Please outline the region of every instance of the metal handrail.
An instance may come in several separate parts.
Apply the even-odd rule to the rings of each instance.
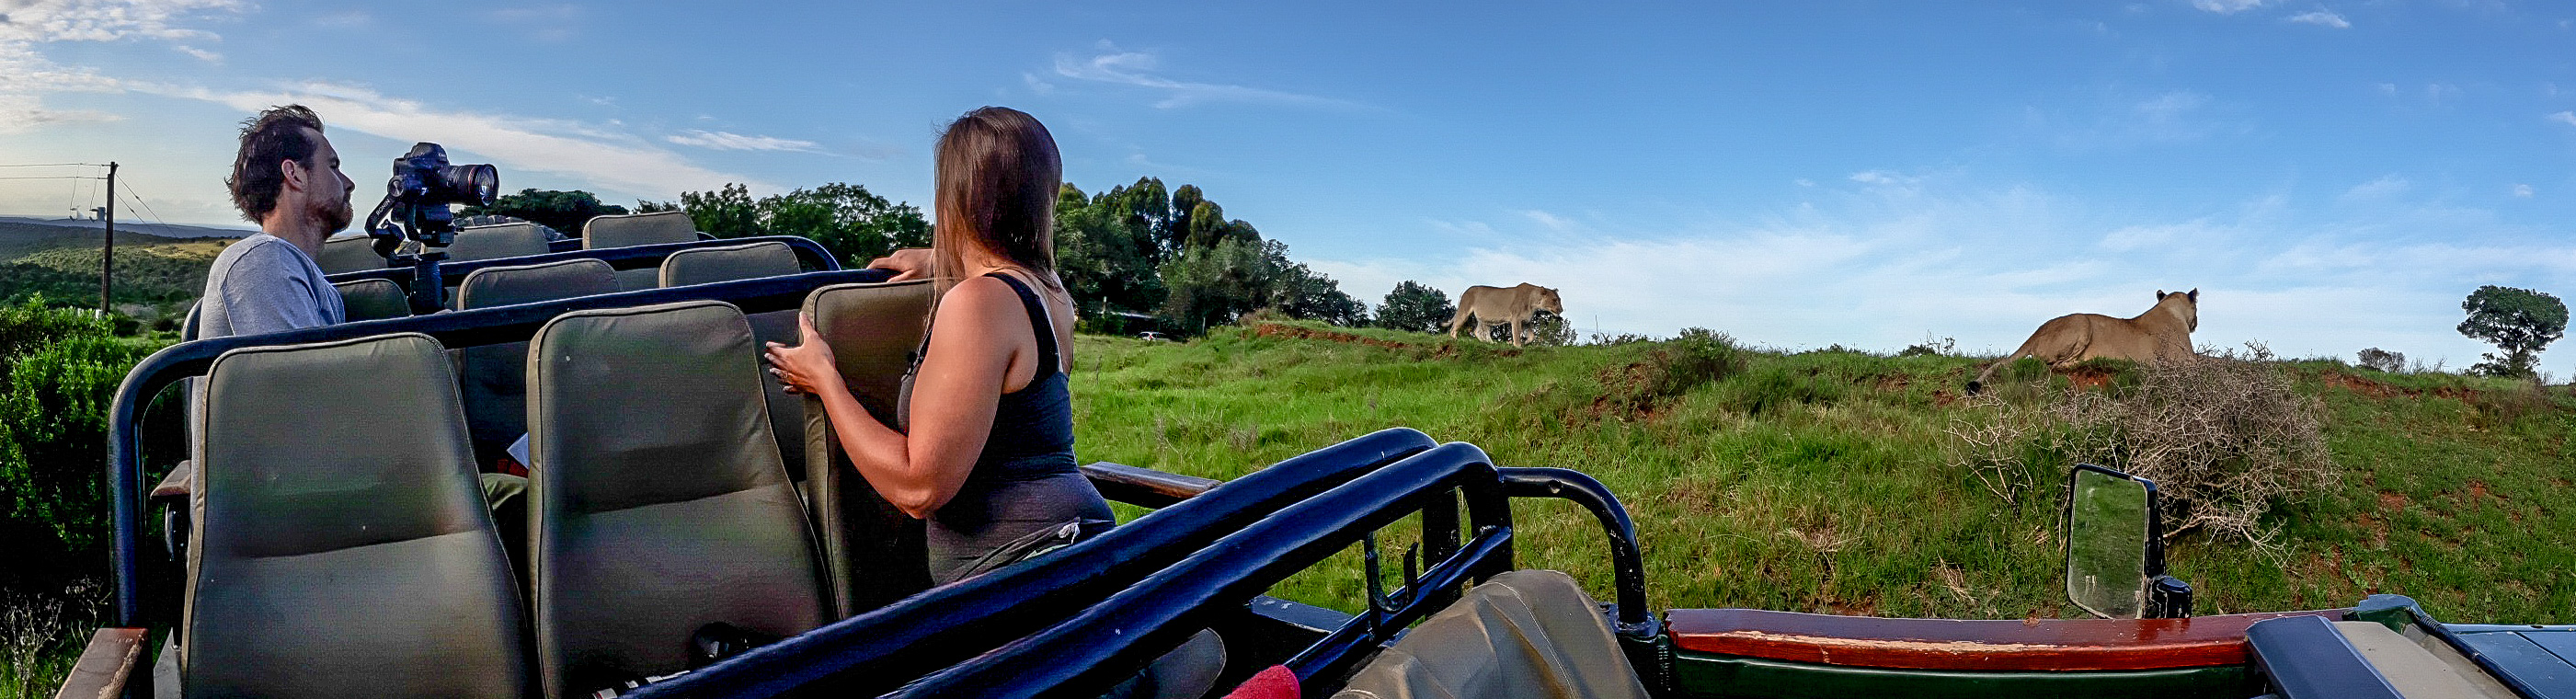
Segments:
[[[832,271],[842,269],[837,258],[815,241],[799,236],[774,235],[591,249],[577,249],[513,257],[442,262],[439,275],[446,280],[461,280],[467,274],[484,267],[533,265],[576,259],[596,259],[609,263],[613,269],[635,269],[654,265],[673,252],[696,248],[733,246],[764,242],[780,242],[788,245],[806,267],[819,271]],[[356,271],[327,275],[328,282],[337,283],[368,279],[388,279],[409,288],[415,268],[406,266]]]
[[[1105,597],[1268,515],[1435,447],[1430,437],[1409,428],[1391,428],[1283,461],[1144,516],[1088,541],[1000,570],[920,593],[901,601],[747,653],[702,670],[640,688],[631,698],[770,696],[799,691],[873,697],[933,670],[959,663],[1068,617],[1072,611]]]
[[[1512,523],[1508,502],[1491,460],[1474,445],[1450,443],[1378,469],[1365,476],[1291,506],[1217,542],[1061,624],[903,687],[894,696],[1064,697],[1097,696],[1199,630],[1228,608],[1237,608],[1284,577],[1333,555],[1364,535],[1385,526],[1451,492],[1463,492],[1474,536],[1457,553],[1437,562],[1413,586],[1421,591],[1498,574],[1511,564]],[[1444,602],[1439,595],[1399,594],[1406,601],[1393,610],[1374,610],[1351,623],[1365,628],[1360,641],[1326,654],[1311,650],[1289,664],[1302,679],[1334,674],[1357,660],[1360,652],[1388,639]]]

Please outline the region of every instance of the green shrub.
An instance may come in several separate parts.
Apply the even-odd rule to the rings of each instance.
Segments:
[[[1773,366],[1728,381],[1725,385],[1724,403],[1727,407],[1752,415],[1763,415],[1788,406],[1836,402],[1844,396],[1845,388],[1842,382],[1828,379],[1817,373],[1780,366]]]

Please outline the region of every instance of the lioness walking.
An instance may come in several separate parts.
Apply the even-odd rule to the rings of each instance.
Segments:
[[[2093,358],[2108,357],[2144,362],[2166,359],[2182,360],[2194,356],[2190,335],[2197,327],[2197,288],[2187,292],[2169,293],[2157,290],[2158,304],[2139,316],[2125,319],[2095,314],[2071,314],[2047,321],[2021,347],[1986,366],[1976,379],[1966,385],[1967,394],[1976,395],[2000,367],[2023,356],[2037,357],[2053,368],[2061,368]]]
[[[1524,333],[1537,309],[1560,315],[1564,313],[1558,290],[1523,283],[1513,287],[1501,288],[1485,286],[1471,286],[1460,294],[1455,314],[1449,323],[1449,335],[1454,338],[1473,316],[1476,322],[1474,336],[1480,339],[1489,339],[1484,326],[1493,323],[1510,323],[1512,345],[1525,346]]]

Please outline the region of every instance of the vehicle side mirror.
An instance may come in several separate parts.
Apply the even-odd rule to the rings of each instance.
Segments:
[[[2187,583],[2164,574],[2161,525],[2158,516],[2158,492],[2153,481],[2085,463],[2070,470],[2066,514],[2066,594],[2075,605],[2101,618],[2182,618],[2190,615],[2192,590]]]

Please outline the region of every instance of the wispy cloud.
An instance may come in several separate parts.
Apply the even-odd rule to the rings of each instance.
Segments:
[[[185,54],[204,62],[213,63],[222,63],[224,58],[222,54],[213,51],[201,49],[186,45],[178,45],[173,47],[175,51]]]
[[[1533,222],[1551,231],[1560,233],[1573,231],[1581,228],[1582,224],[1573,219],[1558,215],[1542,210],[1533,209],[1519,212],[1523,216]]]
[[[2264,0],[2191,0],[2191,5],[2195,8],[2210,12],[2222,14],[2231,14],[2255,8],[2264,4]]]
[[[2528,184],[2515,184],[2511,191],[2513,196],[2520,198],[2530,198],[2534,196],[2534,188]]]
[[[667,136],[665,140],[674,144],[717,150],[825,153],[820,145],[812,141],[779,138],[767,136],[751,136],[718,131],[688,130],[682,134]]]
[[[2344,17],[2332,11],[2320,9],[2287,17],[2287,21],[2295,23],[2307,23],[2337,29],[2348,29],[2352,26]]]
[[[1915,176],[1906,175],[1886,170],[1870,170],[1852,174],[1848,177],[1849,181],[1865,184],[1883,186],[1907,186],[1919,183],[1922,178]]]
[[[583,12],[581,7],[570,4],[549,4],[510,7],[489,12],[486,16],[494,22],[519,29],[542,41],[559,41],[571,37],[579,27]]]
[[[775,185],[740,175],[713,171],[631,135],[589,124],[436,108],[422,102],[382,95],[369,88],[308,82],[284,90],[220,92],[202,88],[136,84],[129,87],[143,92],[218,103],[246,113],[277,104],[300,103],[315,109],[332,129],[348,129],[400,141],[436,141],[456,151],[489,158],[506,173],[515,170],[550,173],[580,179],[610,190],[644,197],[669,197],[686,190],[711,190],[727,183],[742,183],[757,190],[779,190]]]
[[[1086,57],[1072,54],[1059,54],[1054,61],[1054,73],[1064,78],[1145,88],[1161,92],[1164,96],[1152,106],[1159,108],[1174,108],[1210,103],[1229,102],[1339,108],[1354,108],[1362,106],[1346,100],[1231,84],[1182,81],[1156,74],[1161,67],[1159,57],[1152,52],[1123,50],[1104,40],[1097,47],[1100,52]]]
[[[102,42],[136,38],[166,40],[214,40],[214,34],[177,26],[182,19],[200,12],[237,10],[242,6],[236,0],[0,0],[0,133],[23,133],[55,124],[115,121],[121,116],[88,110],[61,110],[47,107],[43,98],[48,93],[115,91],[120,83],[89,68],[55,64],[35,48],[40,44],[63,42]],[[213,54],[181,45],[176,49],[203,58]]]
[[[2562,111],[2547,115],[2547,119],[2558,122],[2576,126],[2576,111]]]
[[[2354,201],[2382,199],[2406,192],[2411,186],[2411,182],[2405,177],[2392,173],[2352,187],[2342,196],[2345,201]]]

